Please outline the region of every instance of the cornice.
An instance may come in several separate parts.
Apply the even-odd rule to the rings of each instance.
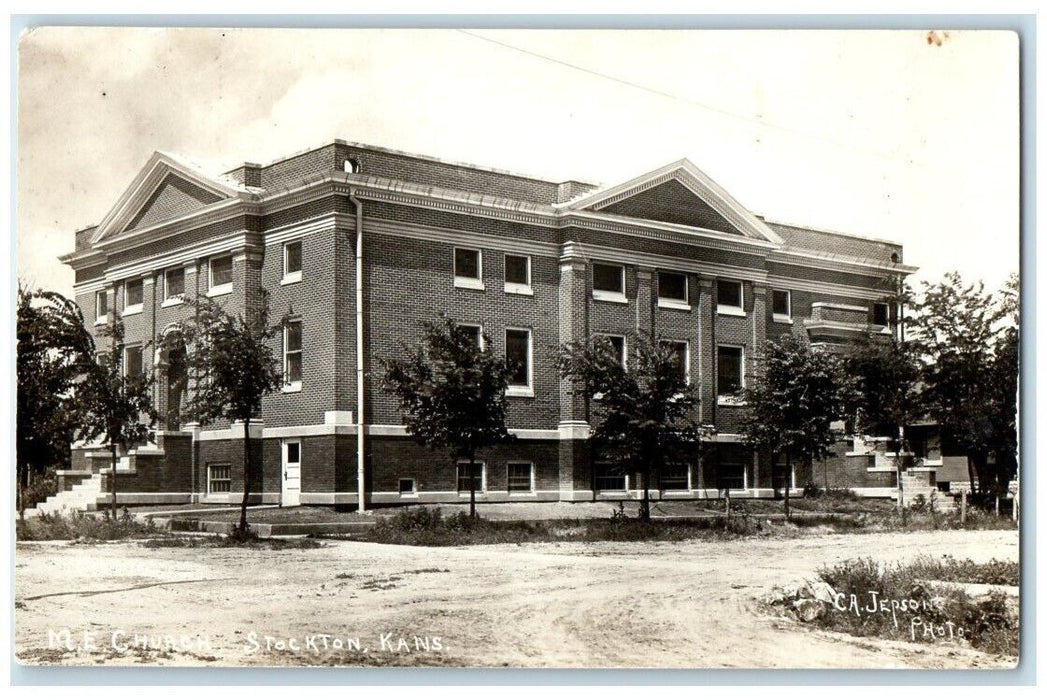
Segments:
[[[876,263],[868,260],[850,259],[830,254],[819,253],[812,251],[803,251],[784,249],[779,249],[768,254],[768,262],[822,269],[829,269],[860,274],[880,273],[909,275],[919,271],[918,267],[896,263]]]

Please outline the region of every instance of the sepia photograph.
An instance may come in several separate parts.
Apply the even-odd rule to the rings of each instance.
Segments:
[[[1015,31],[939,28],[874,30],[124,27],[36,25],[14,37],[17,300],[13,634],[15,662],[30,667],[338,667],[566,669],[1015,669],[1022,660],[1020,528],[1024,516],[1019,442],[1020,214],[1020,37]]]

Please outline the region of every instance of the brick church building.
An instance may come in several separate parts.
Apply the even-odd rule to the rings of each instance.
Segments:
[[[686,159],[607,188],[576,181],[559,182],[341,141],[261,165],[248,163],[216,176],[166,154],[155,153],[99,224],[75,233],[75,250],[61,259],[75,270],[75,294],[88,326],[98,332],[116,313],[126,328],[124,359],[127,371],[156,372],[155,399],[162,418],[155,441],[122,455],[116,476],[121,503],[239,503],[242,486],[242,425],[183,423],[179,411],[192,387],[178,330],[196,294],[211,296],[231,311],[245,311],[266,289],[274,318],[289,317],[278,344],[286,384],[265,400],[260,417],[248,426],[258,441],[262,473],[255,486],[262,503],[372,505],[467,501],[469,475],[445,456],[418,446],[405,432],[395,398],[381,390],[378,358],[397,356],[420,339],[422,322],[443,313],[488,335],[494,352],[506,355],[517,368],[508,391],[508,424],[518,441],[483,452],[478,501],[624,499],[638,496],[636,478],[606,469],[588,450],[587,406],[559,378],[554,365],[558,345],[602,333],[623,346],[628,332],[653,332],[678,348],[688,379],[699,388],[701,421],[717,426],[716,447],[703,459],[679,465],[653,485],[655,498],[713,498],[726,489],[739,496],[774,496],[771,469],[742,444],[737,428],[742,406],[733,398],[766,340],[787,333],[804,335],[814,344],[839,344],[867,332],[891,333],[896,313],[884,301],[892,281],[917,269],[903,264],[900,244],[780,223],[753,214]],[[894,495],[895,476],[869,446],[856,443],[832,462],[791,477],[796,491],[813,478],[871,495]],[[109,453],[102,445],[77,445],[65,483],[106,501]],[[108,341],[96,335],[100,353]]]

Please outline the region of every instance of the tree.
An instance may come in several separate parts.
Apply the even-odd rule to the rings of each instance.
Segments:
[[[917,349],[924,362],[922,397],[928,413],[941,427],[943,439],[967,453],[969,470],[979,492],[998,492],[1014,460],[1016,440],[1011,438],[1016,406],[1017,368],[1017,284],[1012,280],[1010,291],[998,296],[986,291],[983,283],[965,283],[958,273],[950,272],[937,284],[924,283],[922,298],[913,306],[912,326]],[[989,455],[997,456],[996,466],[989,466]]]
[[[779,455],[784,455],[786,460],[785,515],[789,517],[789,478],[792,468],[792,459],[797,458],[809,470],[815,459],[823,459],[832,454],[831,448],[836,439],[831,424],[842,418],[853,386],[843,371],[841,358],[832,353],[818,350],[790,335],[783,335],[779,340],[766,342],[764,355],[743,394],[746,406],[741,431],[750,447],[770,452],[773,469]]]
[[[242,537],[248,534],[247,508],[253,480],[252,443],[249,427],[250,420],[260,414],[263,398],[281,387],[283,379],[278,357],[273,347],[273,340],[284,329],[286,318],[271,325],[268,298],[263,291],[260,304],[245,314],[231,315],[212,299],[201,296],[194,300],[194,317],[185,324],[182,333],[187,349],[186,365],[191,375],[196,378],[196,389],[188,398],[185,412],[188,417],[205,425],[220,419],[242,422],[244,443],[243,462],[243,495],[237,534]]]
[[[41,475],[56,467],[68,464],[71,444],[76,431],[75,389],[92,362],[94,342],[84,327],[82,314],[75,302],[57,293],[41,290],[31,291],[20,285],[18,291],[17,322],[17,381],[16,476],[19,512],[24,516],[27,492],[33,477]]]
[[[476,489],[475,457],[478,452],[490,446],[514,439],[506,427],[506,391],[512,371],[503,358],[494,357],[490,351],[490,339],[485,333],[479,336],[470,329],[460,326],[452,319],[441,315],[439,322],[424,322],[422,342],[413,349],[407,349],[406,359],[380,359],[384,370],[383,387],[398,397],[407,431],[422,446],[447,451],[456,470],[459,460],[467,460],[470,497],[470,517],[476,517],[475,495]]]
[[[899,492],[898,507],[903,508],[902,487],[902,457],[907,427],[924,414],[921,393],[922,366],[917,349],[912,342],[901,340],[895,336],[887,337],[868,335],[859,339],[845,357],[846,371],[857,382],[848,413],[854,417],[854,431],[864,434],[896,435],[896,476]]]
[[[109,352],[100,362],[92,363],[78,394],[77,404],[81,415],[78,437],[82,440],[93,440],[103,435],[109,444],[111,457],[110,487],[112,515],[115,519],[117,512],[117,475],[118,449],[125,451],[148,440],[158,417],[150,393],[153,382],[152,374],[144,370],[144,346],[139,346],[136,354],[138,367],[127,366],[123,324],[118,320],[113,320],[103,330],[103,337],[109,338]]]
[[[652,473],[660,477],[666,465],[676,460],[692,459],[701,453],[704,441],[714,432],[711,426],[700,425],[696,419],[698,396],[696,387],[688,382],[683,358],[674,343],[657,339],[650,335],[635,333],[627,336],[628,355],[623,358],[623,349],[614,347],[606,337],[594,336],[583,343],[568,343],[561,347],[558,363],[561,376],[572,381],[588,401],[591,409],[593,448],[642,475],[644,489],[639,516],[646,521],[650,518],[649,490]]]

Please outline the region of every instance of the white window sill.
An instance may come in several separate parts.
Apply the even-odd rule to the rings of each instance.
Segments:
[[[282,393],[297,393],[301,392],[302,388],[302,384],[301,381],[283,385],[281,389]]]
[[[170,298],[166,299],[160,304],[161,308],[165,308],[177,306],[184,304],[184,297],[180,296]]]
[[[280,284],[283,285],[298,283],[302,281],[302,275],[301,271],[294,272],[285,274],[281,280]]]
[[[209,289],[206,295],[211,298],[226,295],[232,293],[232,283],[215,286]]]
[[[459,498],[464,498],[468,499],[470,496],[469,490],[464,492],[458,492]],[[486,491],[478,489],[474,492],[478,496],[485,495]]]
[[[506,390],[506,396],[515,397],[534,397],[534,391],[532,387],[516,386],[509,386]]]
[[[505,282],[504,289],[505,293],[528,296],[533,296],[533,291],[532,286],[515,283]]]
[[[522,499],[530,498],[534,498],[538,495],[533,491],[529,491],[525,492],[521,491],[517,491],[515,492],[509,492],[508,494],[509,498],[524,498]]]
[[[143,309],[143,303],[139,303],[127,307],[122,311],[121,316],[123,317],[130,316],[142,313]]]
[[[624,293],[599,290],[594,289],[592,293],[593,300],[623,304],[627,304],[628,301]]]
[[[779,323],[792,324],[792,317],[788,315],[777,314],[773,314],[772,318],[774,322]]]
[[[482,280],[474,278],[458,277],[454,277],[454,287],[459,288],[479,290],[485,290],[485,286]]]
[[[658,308],[686,311],[691,311],[691,307],[689,303],[681,300],[665,299],[658,298]]]
[[[398,494],[400,498],[418,499],[418,492],[414,492],[406,493],[402,492]]]
[[[94,323],[95,326],[100,326],[104,325],[108,323],[108,315],[105,316],[97,317]]]
[[[717,313],[720,315],[740,317],[745,317],[746,313],[742,308],[733,306],[723,306],[717,305]]]
[[[729,396],[717,396],[717,406],[745,406],[748,404],[745,400]]]

